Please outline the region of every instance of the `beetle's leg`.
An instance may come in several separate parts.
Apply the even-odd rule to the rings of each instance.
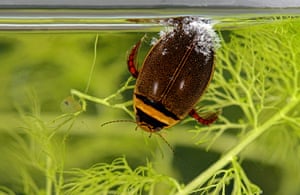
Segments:
[[[189,113],[189,115],[195,119],[200,123],[204,125],[208,125],[214,122],[218,117],[219,116],[215,113],[208,117],[209,118],[204,118],[199,115],[193,108]]]
[[[138,76],[138,71],[136,67],[137,67],[136,60],[137,55],[139,47],[140,47],[142,40],[142,38],[132,49],[128,57],[127,62],[128,69],[130,73],[131,73],[133,77],[137,78]]]

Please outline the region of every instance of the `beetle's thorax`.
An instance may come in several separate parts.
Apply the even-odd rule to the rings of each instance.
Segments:
[[[165,124],[163,124],[151,117],[144,113],[138,109],[136,115],[136,121],[137,125],[145,131],[151,133],[159,131],[164,128]]]
[[[165,108],[165,106],[160,103],[142,95],[135,93],[134,96],[134,108],[136,115],[136,122],[140,128],[141,127],[144,130],[148,132],[155,132],[159,131],[164,128],[166,128],[175,124],[180,120],[177,116]]]

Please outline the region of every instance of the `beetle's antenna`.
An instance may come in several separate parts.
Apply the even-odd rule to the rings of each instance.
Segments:
[[[172,151],[174,154],[175,152],[175,151],[173,147],[171,145],[161,134],[157,132],[156,134],[165,142]]]
[[[135,123],[135,124],[137,123],[133,120],[128,120],[130,119],[126,120],[128,119],[122,119],[120,120],[116,120],[105,122],[101,124],[101,127],[105,126],[109,124],[121,122],[128,122]]]

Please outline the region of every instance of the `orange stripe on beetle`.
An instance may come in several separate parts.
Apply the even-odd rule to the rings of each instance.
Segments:
[[[170,115],[163,110],[156,106],[153,106],[150,102],[146,102],[144,98],[138,97],[135,96],[134,100],[135,104],[135,112],[137,113],[137,117],[139,117],[138,121],[141,121],[141,123],[139,123],[139,126],[144,126],[140,124],[144,122],[145,122],[144,125],[148,126],[154,124],[153,122],[148,122],[156,120],[155,124],[160,123],[164,126],[166,127],[171,126],[177,123],[180,119],[175,116]],[[150,128],[154,130],[157,127],[154,125]],[[149,119],[145,119],[146,116]]]

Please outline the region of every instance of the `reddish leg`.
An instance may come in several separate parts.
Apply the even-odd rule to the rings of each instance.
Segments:
[[[189,113],[189,115],[195,119],[200,123],[204,125],[208,125],[214,122],[218,117],[216,113],[213,114],[206,118],[204,118],[200,116],[199,115],[193,108]]]
[[[127,62],[128,69],[130,73],[131,73],[133,77],[137,78],[138,76],[138,70],[136,69],[137,65],[135,61],[136,61],[136,59],[139,47],[140,47],[142,40],[142,38],[132,49],[128,57]]]

